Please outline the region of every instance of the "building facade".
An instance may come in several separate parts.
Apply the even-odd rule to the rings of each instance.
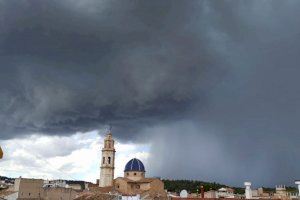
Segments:
[[[147,197],[151,199],[155,197],[166,197],[166,193],[164,189],[164,184],[160,179],[156,178],[146,178],[145,175],[145,168],[143,164],[139,159],[135,158],[132,158],[126,165],[124,171],[124,177],[119,177],[115,179],[114,183],[114,187],[120,194],[125,195],[135,195],[139,194],[145,198]]]
[[[76,198],[77,193],[74,189],[70,188],[56,187],[51,187],[49,188],[43,188],[43,200],[72,200]]]
[[[12,189],[7,191],[7,195],[3,196],[4,199],[11,200],[71,200],[75,199],[78,192],[75,190],[71,188],[67,188],[56,185],[52,185],[48,183],[45,184],[45,181],[41,179],[36,179],[16,178]]]
[[[41,179],[32,179],[16,178],[15,181],[13,189],[13,193],[9,195],[6,199],[15,200],[15,199],[19,200],[24,199],[41,199],[43,196],[43,188],[42,190],[43,182],[45,182]]]
[[[108,187],[113,186],[114,175],[114,171],[115,167],[114,168],[115,160],[115,154],[114,141],[112,137],[112,133],[110,131],[106,136],[104,140],[104,146],[102,149],[102,156],[101,161],[100,174],[99,187]]]

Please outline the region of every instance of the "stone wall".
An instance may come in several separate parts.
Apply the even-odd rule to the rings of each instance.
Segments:
[[[43,199],[46,200],[72,200],[76,198],[77,193],[74,189],[70,188],[43,188]]]
[[[42,192],[43,180],[41,179],[29,179],[19,178],[15,180],[14,191],[17,191],[18,193],[18,199],[38,199],[42,198]]]

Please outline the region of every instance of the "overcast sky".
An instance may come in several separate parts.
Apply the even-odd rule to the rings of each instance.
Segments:
[[[277,184],[293,184],[294,180],[300,178],[300,160],[298,155],[300,150],[300,78],[300,25],[300,1],[262,1],[217,1],[212,0],[202,1],[163,1],[159,0],[141,1],[88,0],[84,1],[68,0],[36,1],[30,0],[1,0],[0,6],[0,142],[7,156],[1,162],[1,175],[17,175],[51,177],[65,177],[61,173],[69,172],[71,178],[91,180],[98,178],[100,149],[107,124],[113,125],[113,134],[119,145],[117,174],[122,176],[122,170],[129,157],[139,157],[145,162],[148,175],[176,179],[197,179],[241,186],[244,181],[252,181],[255,185],[273,186]],[[39,170],[49,162],[54,166]]]

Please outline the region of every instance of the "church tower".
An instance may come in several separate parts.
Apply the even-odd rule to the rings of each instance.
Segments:
[[[102,157],[100,171],[100,176],[99,187],[104,187],[113,186],[114,172],[115,155],[114,140],[113,140],[111,131],[109,131],[109,132],[104,140],[104,146],[102,149]]]

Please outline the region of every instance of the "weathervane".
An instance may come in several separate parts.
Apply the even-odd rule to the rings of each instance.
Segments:
[[[110,123],[108,126],[108,133],[111,133],[112,129],[112,125]]]

